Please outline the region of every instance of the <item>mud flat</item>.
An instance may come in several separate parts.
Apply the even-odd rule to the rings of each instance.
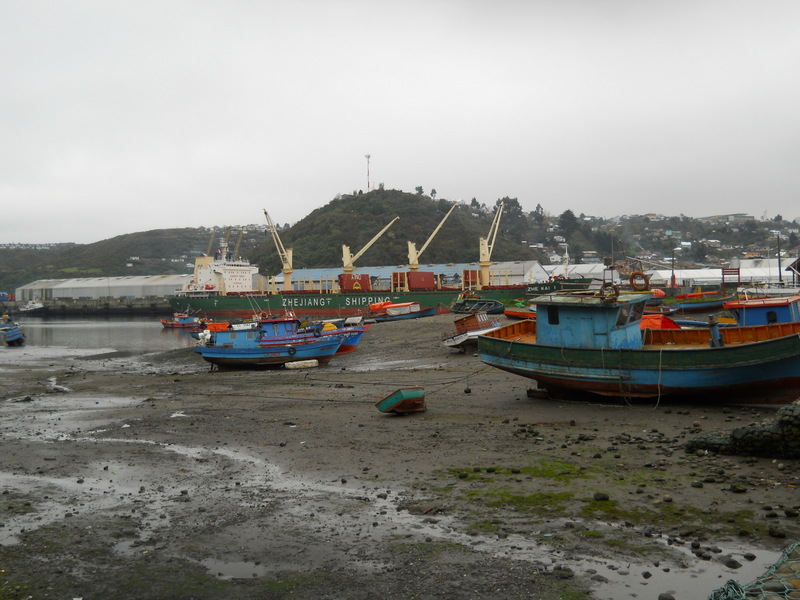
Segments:
[[[411,321],[375,324],[357,352],[313,369],[213,372],[190,348],[141,356],[119,351],[55,353],[45,347],[0,348],[0,419],[3,465],[0,477],[0,598],[232,599],[269,598],[405,599],[410,598],[703,598],[730,579],[746,582],[763,573],[800,534],[797,460],[684,452],[683,444],[702,432],[731,429],[771,418],[776,408],[704,407],[655,402],[637,404],[564,402],[528,393],[534,382],[486,367],[474,356],[442,348],[440,336],[452,328],[452,314]],[[404,417],[378,413],[373,403],[395,389],[413,384],[426,387],[428,411]]]

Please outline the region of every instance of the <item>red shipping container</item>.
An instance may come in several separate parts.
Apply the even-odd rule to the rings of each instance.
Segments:
[[[432,272],[408,271],[407,274],[407,278],[409,290],[414,290],[418,291],[427,290],[434,290],[436,287],[435,278],[435,274]]]
[[[338,275],[338,284],[341,291],[346,292],[371,291],[371,279],[369,274],[354,274],[344,273]]]

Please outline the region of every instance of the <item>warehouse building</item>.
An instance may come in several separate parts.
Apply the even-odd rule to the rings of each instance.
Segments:
[[[112,298],[122,299],[143,298],[163,298],[173,296],[191,280],[192,274],[174,275],[107,277],[63,279],[42,279],[16,288],[16,299],[21,302],[32,300],[69,300]],[[492,285],[508,285],[547,280],[550,274],[536,261],[495,262],[492,266]],[[292,277],[294,289],[329,289],[334,285],[341,268],[334,267],[319,269],[294,269]],[[463,272],[480,269],[476,263],[424,264],[420,270],[432,272],[440,276],[444,283],[458,283]],[[367,273],[375,278],[375,283],[388,286],[393,272],[406,272],[408,267],[402,266],[356,268],[354,274]],[[274,277],[265,277],[257,274],[253,276],[253,290],[264,291],[277,291],[283,289],[284,274],[280,273]]]
[[[174,295],[191,278],[190,274],[182,275],[136,276],[58,279],[45,279],[32,282],[16,289],[16,300],[22,302],[33,300],[84,299],[113,298],[162,298]]]

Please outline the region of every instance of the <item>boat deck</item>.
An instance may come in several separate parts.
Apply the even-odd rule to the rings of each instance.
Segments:
[[[707,328],[695,329],[648,329],[642,330],[644,346],[649,349],[660,349],[669,350],[704,347],[709,347],[711,340],[711,331]],[[731,346],[768,340],[787,336],[800,334],[800,322],[743,327],[727,327],[720,328],[723,344],[727,346]],[[532,344],[536,343],[536,321],[526,320],[510,324],[497,330],[487,332],[484,336]]]

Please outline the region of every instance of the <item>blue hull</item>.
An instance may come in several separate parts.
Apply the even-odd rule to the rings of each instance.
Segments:
[[[0,328],[0,344],[11,346],[20,346],[24,344],[25,336],[21,329],[15,325],[10,327],[6,327]]]
[[[697,398],[704,402],[766,404],[791,402],[800,397],[800,335],[795,334],[765,341],[715,347],[697,347],[665,346],[628,349],[561,347],[522,341],[524,321],[513,330],[509,325],[479,338],[479,351],[482,362],[509,372],[531,378],[554,395],[574,392],[629,398],[642,397],[659,398],[668,396]]]
[[[218,366],[241,367],[279,366],[292,362],[315,359],[324,364],[335,355],[342,342],[342,336],[329,336],[319,341],[293,344],[276,344],[264,346],[234,347],[197,346],[193,349],[207,361]]]

